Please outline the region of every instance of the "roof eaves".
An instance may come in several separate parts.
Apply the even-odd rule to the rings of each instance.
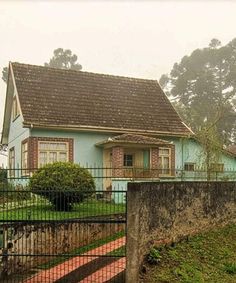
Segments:
[[[8,66],[9,73],[8,71],[7,85],[5,103],[4,112],[4,116],[2,128],[1,143],[1,144],[6,145],[8,144],[8,137],[10,128],[11,114],[11,108],[13,96],[14,94],[12,96],[8,95],[9,89],[11,86],[10,78],[12,78],[12,84],[13,82],[13,78],[14,74],[13,74],[11,66],[11,62],[9,62],[9,68]],[[14,88],[14,83],[13,86]]]
[[[125,128],[105,127],[99,126],[79,125],[68,125],[70,124],[65,125],[47,124],[47,125],[39,123],[35,123],[30,121],[23,121],[23,126],[27,128],[50,129],[56,129],[65,130],[70,131],[68,130],[75,131],[94,131],[114,133],[122,133],[122,134],[126,133],[130,133],[143,134],[143,135],[147,134],[151,134],[155,136],[167,136],[186,137],[191,137],[192,135],[191,133],[187,132],[169,132],[159,131],[149,130],[131,129]]]

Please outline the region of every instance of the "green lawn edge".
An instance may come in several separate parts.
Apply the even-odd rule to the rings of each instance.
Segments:
[[[162,246],[157,248],[160,255],[160,262],[156,265],[145,264],[147,270],[146,274],[142,274],[141,277],[143,277],[142,282],[154,283],[232,283],[236,283],[236,225],[232,224],[224,227],[225,228],[217,228],[211,231],[199,234],[195,236],[191,237],[184,241],[177,243],[173,246]]]

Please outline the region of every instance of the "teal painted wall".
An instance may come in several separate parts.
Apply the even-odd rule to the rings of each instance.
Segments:
[[[14,121],[11,121],[9,135],[9,136],[8,150],[15,146],[15,166],[16,168],[20,168],[21,166],[21,144],[24,139],[28,138],[30,134],[30,130],[27,128],[23,128],[22,125],[23,120],[22,116],[18,116]]]
[[[58,131],[40,130],[36,129],[32,129],[31,134],[32,136],[45,137],[53,137],[74,138],[74,162],[79,163],[83,166],[88,167],[86,166],[103,167],[103,149],[99,147],[95,146],[95,144],[104,140],[110,137],[114,136],[114,134],[104,133],[90,133],[81,131],[81,132]],[[203,155],[202,148],[198,142],[193,139],[169,137],[168,138],[163,136],[162,139],[172,142],[175,146],[175,166],[178,170],[184,168],[184,162],[191,162],[196,163],[197,166],[201,167],[203,161],[202,157]],[[224,167],[225,169],[236,170],[236,159],[226,154],[222,154],[219,161],[220,162],[225,164]]]
[[[82,131],[78,132],[65,131],[58,130],[54,131],[50,130],[28,129],[22,127],[23,118],[20,115],[15,121],[11,122],[9,137],[9,149],[14,146],[15,148],[15,159],[16,167],[21,165],[21,142],[26,138],[30,136],[41,137],[53,137],[72,138],[74,141],[74,162],[80,164],[85,167],[103,167],[103,149],[99,147],[95,146],[95,144],[115,135],[114,134],[104,133],[95,133]],[[162,139],[172,142],[175,146],[175,167],[178,169],[182,169],[185,162],[194,162],[197,166],[201,166],[202,162],[202,149],[199,143],[192,139],[171,138],[163,136]],[[230,156],[222,153],[219,162],[224,163],[225,170],[236,170],[236,158]],[[98,178],[102,176],[102,170],[98,170],[94,172],[97,177],[97,181],[98,189],[103,189],[102,180]],[[147,161],[148,156],[144,154],[144,160]]]
[[[95,146],[95,144],[104,140],[112,136],[111,134],[99,133],[90,133],[81,131],[81,132],[58,131],[53,131],[33,129],[31,135],[37,137],[49,137],[68,138],[72,138],[74,141],[74,162],[79,163],[83,166],[88,167],[86,166],[102,167],[103,163],[103,149],[99,147]]]
[[[184,168],[184,163],[187,162],[191,162],[196,163],[197,168],[198,167],[202,167],[203,163],[203,150],[201,146],[196,140],[189,138],[190,139],[184,138],[170,138],[162,137],[162,139],[172,142],[175,146],[175,168],[180,169]],[[229,155],[225,153],[222,153],[219,157],[219,163],[224,163],[224,169],[227,170],[236,170],[236,158]]]
[[[111,134],[99,133],[78,132],[60,131],[53,131],[33,129],[31,136],[40,137],[47,137],[68,138],[72,138],[74,141],[74,162],[79,164],[84,167],[88,168],[94,177],[97,190],[103,190],[103,179],[101,178],[103,175],[103,169],[92,169],[94,168],[103,167],[103,148],[95,146],[95,144],[104,140],[112,136]]]

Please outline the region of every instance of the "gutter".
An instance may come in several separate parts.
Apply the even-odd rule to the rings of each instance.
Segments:
[[[185,137],[190,138],[195,135],[194,134],[190,132],[191,133],[177,132],[165,132],[148,130],[144,131],[144,130],[135,129],[119,128],[105,127],[93,126],[81,125],[77,126],[71,125],[52,125],[54,124],[49,125],[39,124],[35,124],[28,122],[23,122],[23,127],[27,128],[44,129],[49,130],[53,129],[69,131],[80,131],[99,132],[120,133],[126,133],[141,134],[145,135],[146,134],[150,134],[154,136],[168,136],[173,137],[171,136],[180,137]]]

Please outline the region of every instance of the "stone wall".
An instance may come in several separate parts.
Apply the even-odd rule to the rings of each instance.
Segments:
[[[26,225],[26,223],[11,223],[1,225],[5,238],[8,239],[4,249],[2,249],[1,264],[1,275],[7,274],[20,273],[47,262],[53,259],[52,255],[69,254],[75,249],[92,243],[98,240],[106,238],[120,231],[125,230],[125,224],[121,223],[100,223],[94,218],[92,219],[88,219],[89,223],[80,222],[73,220],[68,220],[63,223],[59,222],[43,223],[30,223]],[[125,216],[122,214],[115,214],[113,215],[103,216],[103,220],[107,219],[118,220],[122,220]]]
[[[169,243],[178,241],[189,235],[192,235],[202,231],[209,230],[217,226],[223,226],[230,223],[236,223],[236,182],[170,182],[154,183],[128,183],[127,200],[128,198],[127,214],[127,283],[139,282],[139,271],[142,265],[145,255],[149,252],[151,247],[160,245],[164,243]]]

